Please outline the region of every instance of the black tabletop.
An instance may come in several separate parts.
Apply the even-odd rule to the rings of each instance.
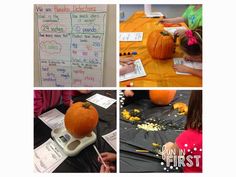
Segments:
[[[129,100],[129,104],[125,105],[121,110],[121,112],[125,109],[129,111],[135,109],[139,109],[142,113],[141,118],[142,118],[141,122],[136,123],[132,123],[127,121],[120,115],[120,172],[167,172],[167,170],[173,172],[180,172],[182,169],[165,169],[165,163],[163,166],[161,155],[157,156],[156,149],[153,148],[152,143],[157,143],[163,145],[169,141],[174,142],[176,137],[184,130],[184,126],[186,121],[186,116],[180,115],[177,114],[177,110],[173,110],[172,107],[173,103],[178,102],[183,102],[188,104],[189,99],[191,91],[177,91],[176,95],[174,99],[170,105],[164,106],[159,106],[152,104],[148,97],[140,97],[139,99]],[[142,129],[137,129],[137,124],[141,124],[146,121],[150,122],[154,121],[160,124],[165,126],[165,129],[160,131],[146,131]],[[150,151],[145,153],[135,151],[140,149],[144,149]],[[143,95],[147,95],[145,92]]]
[[[54,172],[99,172],[100,168],[100,164],[97,161],[97,155],[92,145],[90,145],[79,153],[77,156],[72,157],[68,157]],[[105,109],[93,104],[97,110],[99,114],[99,122],[94,132],[96,133],[97,137],[95,144],[99,151],[100,152],[115,152],[106,141],[101,136],[104,135],[116,129],[116,102],[109,107],[109,108]],[[38,147],[50,138],[51,138],[51,129],[44,124],[40,119],[36,118],[34,120],[34,148]],[[75,102],[80,101],[84,101],[91,96],[97,93],[106,96],[116,99],[116,91],[110,91],[94,91],[88,94],[82,94],[72,99]],[[59,111],[65,114],[68,108],[63,104],[56,107]]]

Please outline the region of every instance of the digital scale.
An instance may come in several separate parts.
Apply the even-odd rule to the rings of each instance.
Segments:
[[[82,138],[76,138],[69,134],[65,127],[61,128],[59,128],[52,130],[51,135],[52,137],[63,150],[66,155],[70,156],[74,156],[76,155],[85,148],[95,142],[97,137],[95,133],[93,132],[92,131],[89,135]]]

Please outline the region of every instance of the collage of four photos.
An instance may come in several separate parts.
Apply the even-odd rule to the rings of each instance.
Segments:
[[[41,173],[147,173],[203,173],[203,157],[202,102],[202,81],[203,77],[202,38],[203,31],[202,16],[203,4],[33,4],[34,29],[34,87],[33,156],[34,172]]]

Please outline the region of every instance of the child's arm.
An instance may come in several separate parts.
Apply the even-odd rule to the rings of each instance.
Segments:
[[[71,99],[72,91],[68,90],[69,91],[62,91],[62,100],[65,105],[69,106],[73,104],[72,97]]]
[[[41,92],[42,91],[36,90],[34,92],[34,115],[35,117],[39,116],[42,112],[43,102],[43,98]]]
[[[186,56],[183,58],[187,61],[193,61],[198,62],[202,62],[202,56],[200,55],[196,56]]]
[[[183,22],[187,23],[185,22],[187,22],[185,18],[183,17],[177,17],[175,18],[171,18],[163,19],[159,22],[166,23],[170,23],[177,24]]]
[[[135,60],[131,57],[120,57],[120,63],[123,64],[133,64]]]
[[[202,78],[202,70],[198,69],[194,69],[183,65],[174,65],[174,69],[179,72],[188,73],[198,77]]]

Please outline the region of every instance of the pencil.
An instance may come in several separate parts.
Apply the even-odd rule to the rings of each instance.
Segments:
[[[98,150],[94,144],[93,146],[96,152],[101,160],[102,164],[107,168],[107,167],[100,154]]]
[[[142,152],[146,153],[150,151],[146,150],[136,150],[136,152]]]

